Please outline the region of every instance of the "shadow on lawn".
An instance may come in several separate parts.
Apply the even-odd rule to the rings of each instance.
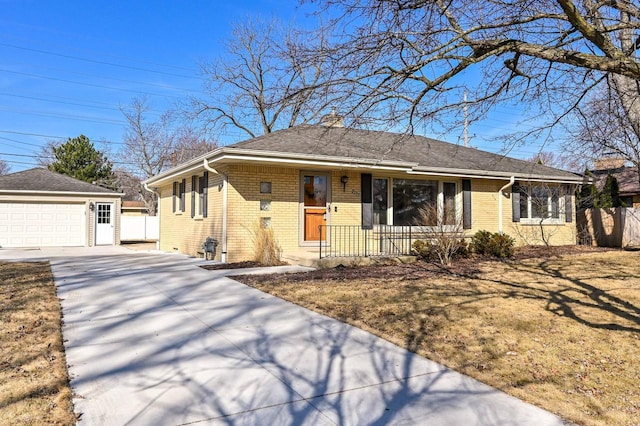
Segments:
[[[640,308],[632,303],[614,295],[609,291],[598,288],[580,279],[569,276],[562,272],[560,268],[554,266],[552,262],[543,262],[539,265],[544,272],[568,284],[564,288],[549,292],[549,303],[547,309],[551,312],[574,320],[590,327],[618,331],[640,332]],[[631,326],[613,322],[599,323],[578,313],[575,309],[579,307],[597,311],[591,318],[598,318],[597,312],[606,312],[620,319],[625,320],[632,324]],[[627,279],[632,279],[640,283],[640,273],[634,276],[628,276]],[[577,293],[578,297],[571,295]]]
[[[640,333],[640,307],[612,293],[622,288],[606,290],[588,283],[586,279],[581,279],[567,273],[555,261],[542,261],[532,266],[510,265],[514,271],[525,271],[530,274],[537,275],[543,280],[547,277],[553,277],[556,281],[552,286],[538,285],[531,285],[509,281],[509,279],[489,280],[509,289],[502,293],[507,297],[526,298],[541,300],[546,302],[546,310],[556,315],[565,317],[592,328]],[[640,273],[630,273],[621,269],[612,273],[593,274],[588,279],[613,279],[623,277],[630,282],[640,283]],[[599,322],[605,312],[620,321]],[[610,271],[616,268],[612,265],[608,265]],[[492,296],[480,293],[481,296]]]

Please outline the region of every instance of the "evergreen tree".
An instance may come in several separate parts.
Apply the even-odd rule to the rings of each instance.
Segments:
[[[69,138],[65,143],[51,147],[55,160],[47,166],[49,170],[59,173],[67,175],[76,179],[90,183],[94,183],[107,188],[114,189],[114,185],[115,177],[112,169],[112,165],[103,153],[95,149],[91,141],[85,135],[81,135],[75,138]]]
[[[583,185],[579,192],[576,195],[579,208],[608,208],[621,207],[622,203],[619,196],[619,185],[616,178],[609,174],[606,179],[601,191],[593,184]],[[587,170],[585,173],[588,177],[592,176],[591,172]]]
[[[609,174],[607,177],[603,188],[599,195],[598,204],[595,206],[601,208],[605,208],[620,207],[621,205],[619,195],[619,186],[616,178]]]

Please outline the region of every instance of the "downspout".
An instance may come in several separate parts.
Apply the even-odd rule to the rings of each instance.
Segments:
[[[500,189],[498,193],[498,233],[501,234],[503,233],[503,199],[502,192],[514,185],[515,181],[515,176],[511,176],[509,182]]]
[[[226,264],[227,250],[227,217],[228,195],[228,175],[220,173],[215,169],[210,166],[206,158],[203,161],[204,168],[209,171],[215,174],[223,176],[223,188],[222,223],[221,262]]]
[[[147,191],[156,195],[157,197],[157,209],[156,213],[158,217],[158,239],[156,243],[156,250],[160,250],[160,234],[159,230],[161,229],[160,226],[160,218],[161,220],[160,207],[161,204],[160,199],[160,193],[148,187],[148,186],[147,182],[143,183],[143,188]]]

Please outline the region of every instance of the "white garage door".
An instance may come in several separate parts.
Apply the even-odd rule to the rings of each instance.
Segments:
[[[85,246],[85,209],[84,204],[14,203],[0,202],[0,247],[27,247],[50,246]]]

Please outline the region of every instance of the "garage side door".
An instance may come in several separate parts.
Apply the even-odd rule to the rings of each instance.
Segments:
[[[0,247],[27,247],[50,246],[85,246],[86,224],[84,204],[40,203],[12,203],[0,202]]]

